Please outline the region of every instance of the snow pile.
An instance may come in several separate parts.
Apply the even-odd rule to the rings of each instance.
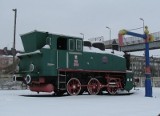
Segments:
[[[50,49],[50,46],[48,45],[46,45],[42,48]]]
[[[37,54],[41,54],[40,50],[35,50],[37,51],[27,53],[23,53],[21,54],[19,53],[15,56],[21,56],[30,55]]]
[[[122,52],[114,50],[114,54],[113,52],[112,54],[113,50],[111,49],[105,49],[105,51],[100,50],[100,49],[94,47],[90,47],[84,46],[83,49],[84,52],[89,52],[98,53],[107,54],[105,53],[114,55],[118,56],[123,57],[124,53],[125,52]]]

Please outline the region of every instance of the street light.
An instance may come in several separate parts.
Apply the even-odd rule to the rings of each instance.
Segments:
[[[16,25],[17,13],[17,9],[11,9],[13,10],[15,14],[14,15],[14,33],[13,44],[13,48],[15,51],[16,38]],[[15,60],[15,55],[13,55],[13,64]]]
[[[143,33],[144,31],[144,19],[142,18],[138,18],[143,21]]]
[[[83,33],[79,33],[83,36],[83,41],[84,39],[84,34]]]
[[[111,45],[111,28],[107,26],[106,27],[108,30],[109,28],[109,40],[110,38],[109,42],[110,40],[109,44]]]

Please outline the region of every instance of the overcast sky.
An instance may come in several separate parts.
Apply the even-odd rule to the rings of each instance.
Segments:
[[[160,14],[160,0],[0,0],[0,48],[3,49],[6,45],[10,49],[13,45],[13,31],[14,17],[14,13],[11,9],[17,8],[17,22],[16,45],[16,49],[23,50],[22,44],[21,42],[20,35],[34,30],[47,31],[51,33],[65,34],[68,35],[82,37],[79,33],[84,33],[85,39],[91,38],[93,37],[104,36],[105,40],[109,40],[109,31],[106,26],[110,27],[112,32],[112,38],[117,38],[118,31],[122,29],[131,29],[143,26],[143,21],[138,18],[144,18],[144,23],[148,26],[151,33],[155,32],[160,31],[160,18],[159,20]],[[142,33],[142,29],[136,32]]]

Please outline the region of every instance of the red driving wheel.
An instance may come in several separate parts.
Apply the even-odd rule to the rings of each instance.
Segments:
[[[93,95],[97,95],[100,91],[100,82],[97,80],[99,79],[93,78],[91,79],[90,80],[88,83],[87,87],[89,94]]]
[[[68,82],[67,85],[67,91],[69,95],[78,95],[80,93],[81,89],[81,84],[79,80],[80,79],[75,78],[71,78]]]
[[[109,83],[107,87],[107,92],[112,95],[115,95],[117,93],[118,87],[117,83],[114,81],[113,81]]]

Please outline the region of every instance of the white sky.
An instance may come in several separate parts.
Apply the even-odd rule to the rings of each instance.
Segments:
[[[104,36],[105,40],[109,40],[109,31],[106,26],[110,27],[112,32],[112,38],[117,38],[118,31],[122,29],[131,29],[139,27],[142,27],[143,23],[139,18],[143,18],[146,26],[148,26],[151,33],[155,32],[160,31],[160,25],[159,21],[160,13],[159,14],[160,9],[159,4],[160,6],[160,0],[1,0],[0,3],[0,48],[3,49],[6,45],[10,49],[13,45],[13,33],[14,13],[11,9],[17,8],[18,12],[17,13],[17,25],[16,46],[17,50],[23,50],[21,40],[19,35],[35,30],[46,31],[53,33],[65,34],[74,36],[83,37],[79,33],[84,33],[86,39],[94,37]],[[142,33],[142,29],[137,32]]]

